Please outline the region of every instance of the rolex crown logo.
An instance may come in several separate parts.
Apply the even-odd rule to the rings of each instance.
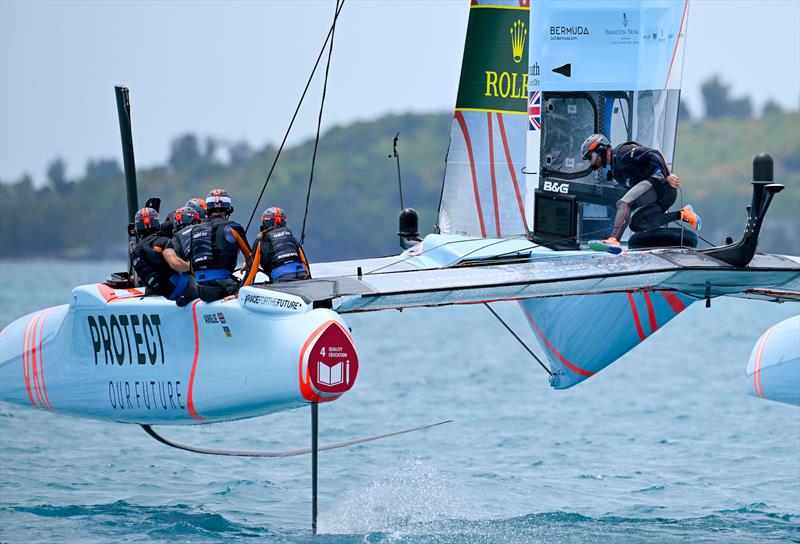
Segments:
[[[512,45],[513,57],[515,63],[520,63],[522,59],[527,33],[524,22],[517,20],[510,29]]]

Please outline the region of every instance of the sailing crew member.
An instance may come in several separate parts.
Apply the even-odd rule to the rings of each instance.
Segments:
[[[246,260],[251,256],[244,229],[236,222],[228,219],[234,210],[230,196],[224,189],[213,189],[206,198],[207,221],[191,227],[190,256],[191,268],[198,286],[199,297],[206,302],[218,300],[235,293],[239,285],[232,273],[236,269],[238,254],[241,250]]]
[[[193,209],[199,216],[201,222],[206,220],[206,204],[205,200],[197,197],[193,197],[187,201],[184,207],[188,207]]]
[[[184,294],[175,299],[178,306],[182,307],[198,297],[196,283],[190,273],[190,259],[189,252],[191,236],[191,226],[201,223],[200,215],[193,208],[186,206],[178,209],[174,212],[174,234],[167,244],[163,251],[163,257],[172,269],[181,274],[182,279],[189,282]]]
[[[145,207],[136,212],[134,223],[138,241],[131,253],[132,266],[146,287],[145,295],[160,295],[175,301],[184,294],[191,280],[187,274],[183,274],[173,271],[162,255],[169,239],[160,234],[161,226],[158,214],[154,209]]]
[[[270,277],[271,282],[282,282],[296,280],[304,280],[311,277],[308,263],[301,245],[286,225],[286,214],[280,207],[269,207],[262,214],[260,232],[253,244],[251,251],[251,258],[248,262],[249,272],[246,268],[244,285],[252,284],[259,269]]]
[[[618,254],[621,252],[620,240],[629,223],[632,231],[637,232],[655,229],[674,221],[684,221],[694,229],[699,231],[701,224],[700,217],[694,211],[691,205],[687,205],[674,212],[667,212],[677,199],[677,190],[680,186],[680,178],[670,170],[662,154],[656,149],[646,147],[634,142],[626,142],[612,149],[610,141],[602,134],[594,134],[586,139],[581,146],[581,154],[584,160],[590,160],[592,170],[597,170],[602,167],[610,167],[608,180],[613,179],[630,190],[616,203],[617,211],[611,236],[604,240],[593,240],[588,243],[590,249]]]

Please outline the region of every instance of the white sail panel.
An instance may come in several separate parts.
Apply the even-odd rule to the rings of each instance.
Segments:
[[[607,180],[605,171],[594,172],[580,154],[580,143],[592,133],[603,133],[615,146],[630,140],[660,150],[671,166],[674,153],[685,40],[688,23],[688,0],[611,0],[604,2],[577,0],[566,2],[539,0],[532,4],[530,15],[529,100],[540,105],[536,113],[542,122],[528,126],[526,162],[526,213],[535,240],[540,230],[534,213],[537,189],[548,195],[575,197],[580,207],[576,243],[607,235],[613,220],[615,197],[608,202],[588,199],[587,194],[599,193],[617,185]]]
[[[465,47],[438,220],[439,233],[476,237],[504,237],[527,234],[528,230],[524,215],[525,183],[521,169],[524,163],[527,96],[528,2],[524,0],[496,0],[492,2],[471,2]]]

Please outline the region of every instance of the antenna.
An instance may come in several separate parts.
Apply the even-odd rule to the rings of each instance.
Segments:
[[[393,139],[393,154],[387,157],[396,159],[397,175],[399,189],[400,203],[400,207],[402,211],[405,208],[404,203],[402,186],[400,164],[400,159],[399,154],[397,150],[397,145],[399,137],[399,133],[398,131]]]

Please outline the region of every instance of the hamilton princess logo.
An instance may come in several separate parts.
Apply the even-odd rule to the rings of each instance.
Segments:
[[[527,34],[527,30],[523,21],[517,20],[509,30],[511,35],[513,58],[515,63],[520,63],[522,59]]]

